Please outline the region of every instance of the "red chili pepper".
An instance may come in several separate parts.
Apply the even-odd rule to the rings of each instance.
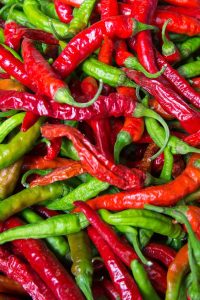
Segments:
[[[156,98],[157,100],[166,111],[171,114],[180,121],[182,127],[190,133],[194,133],[200,129],[199,119],[200,117],[200,113],[192,108],[185,102],[182,99],[176,92],[169,87],[164,85],[162,82],[155,79],[150,79],[146,77],[142,74],[136,71],[132,70],[126,71],[127,76],[133,80],[140,85]]]
[[[122,261],[129,267],[130,267],[132,261],[139,258],[130,245],[129,244],[125,244],[116,234],[110,226],[106,224],[94,210],[89,206],[85,203],[80,201],[77,201],[73,204],[76,206],[83,212],[90,223],[95,229],[98,233],[105,241]]]
[[[57,14],[59,18],[63,23],[68,23],[66,24],[70,23],[70,22],[73,18],[72,11],[73,13],[72,8],[70,5],[63,3],[63,1],[61,0],[54,0],[55,7]]]
[[[66,125],[44,125],[41,130],[42,130],[42,135],[48,139],[65,136],[71,140],[79,155],[81,163],[88,173],[94,176],[103,181],[105,181],[118,187],[124,189],[136,189],[141,188],[144,182],[146,175],[141,171],[137,170],[131,170],[122,165],[118,166],[113,163],[100,154],[94,146],[76,129]]]
[[[149,101],[149,104],[151,108],[157,112],[160,116],[166,120],[173,120],[174,118],[173,116],[165,111],[160,104],[155,98],[151,98]]]
[[[192,7],[199,8],[200,4],[200,1],[198,0],[165,0],[165,2],[175,5],[183,7],[190,7],[188,8]]]
[[[26,112],[25,116],[22,123],[21,130],[21,131],[25,132],[26,131],[32,126],[36,123],[39,118],[39,116],[31,112]]]
[[[116,289],[114,285],[109,279],[106,278],[105,277],[101,283],[102,284],[104,288],[106,293],[110,300],[119,300],[120,297],[119,294]]]
[[[111,195],[107,195],[101,196],[86,202],[94,209],[98,209],[102,208],[115,211],[122,210],[130,208],[143,208],[145,204],[152,204],[158,206],[172,206],[176,204],[179,200],[183,198],[187,195],[197,190],[200,186],[200,172],[199,168],[194,166],[195,160],[200,159],[200,155],[192,155],[187,166],[180,176],[176,177],[173,181],[163,185],[158,186],[154,186],[148,187],[139,191],[129,192],[122,192],[115,194]],[[169,191],[173,191],[170,194]]]
[[[200,209],[199,207],[190,205],[191,206],[180,206],[180,208],[181,212],[185,214],[185,215],[188,219],[194,232],[196,233],[198,239],[200,239]]]
[[[137,101],[136,91],[135,88],[131,87],[119,86],[121,87],[118,87],[116,88],[117,92],[118,93],[122,95],[127,95],[125,96],[133,97],[131,98],[135,101]]]
[[[200,10],[199,6],[194,8],[192,7],[184,7],[172,6],[168,5],[166,6],[161,6],[159,7],[158,5],[158,9],[169,11],[175,12],[182,15],[186,15],[197,19],[200,19]]]
[[[80,7],[80,6],[83,2],[85,0],[59,0],[64,4],[66,4],[73,7]]]
[[[97,22],[88,28],[84,30],[71,39],[69,43],[55,61],[54,60],[53,66],[63,77],[67,77],[77,66],[91,54],[100,47],[104,36],[105,35],[112,39],[116,37],[121,38],[128,38],[142,30],[148,30],[148,25],[137,23],[134,19],[124,16],[114,16],[101,21]],[[149,29],[153,27],[150,25]]]
[[[199,93],[195,91],[185,79],[172,67],[158,51],[156,51],[156,56],[157,62],[160,68],[161,67],[166,66],[166,68],[163,75],[165,76],[179,93],[185,97],[194,105],[199,108],[200,108],[200,97]]]
[[[47,146],[47,153],[44,158],[47,160],[54,160],[58,155],[60,151],[62,142],[62,138],[55,138],[50,141],[50,145]]]
[[[167,267],[167,269],[174,259],[176,255],[176,251],[171,248],[170,247],[163,244],[160,244],[151,242],[151,243],[146,246],[143,250],[144,254],[148,256],[150,258],[152,258],[159,261],[165,265]]]
[[[8,277],[18,282],[27,292],[32,298],[34,300],[46,300],[50,299],[54,300],[56,299],[49,288],[48,288],[38,275],[36,274],[32,268],[19,258],[10,252],[8,250],[1,246],[0,249],[0,268],[1,272],[5,273]]]
[[[98,89],[98,85],[96,79],[92,77],[88,76],[89,77],[85,77],[81,82],[80,86],[83,93],[85,95],[89,97],[93,97],[96,93]]]
[[[123,121],[120,119],[114,119],[113,121],[112,119],[111,126],[111,142],[113,148],[117,137],[117,135],[123,126]]]
[[[41,206],[37,206],[35,207],[34,205],[34,210],[35,208],[37,212],[43,217],[48,218],[53,217],[59,215],[59,213],[57,211],[53,210],[49,210],[48,208]]]
[[[32,82],[27,75],[26,71],[25,71],[23,63],[12,55],[10,51],[6,50],[1,44],[0,47],[0,67],[6,71],[9,75],[13,77],[24,85],[33,90],[34,92],[36,89]]]
[[[188,35],[188,36],[192,36],[199,35],[200,33],[200,22],[196,19],[192,17],[180,14],[175,12],[162,10],[156,10],[154,17],[154,21],[155,25],[161,28],[168,19],[172,19],[168,25],[168,30],[171,32]]]
[[[115,255],[114,253],[109,246],[102,238],[96,230],[96,229],[91,226],[87,228],[87,231],[89,236],[92,241],[97,248],[100,254],[103,259],[107,269],[109,273],[113,283],[115,286],[122,300],[129,299],[133,299],[142,300],[142,298],[136,285],[133,279],[124,266],[121,262]]]
[[[200,90],[200,77],[195,77],[197,78],[192,78],[190,81],[190,82],[192,85],[193,86],[196,88],[199,88]]]
[[[183,140],[190,145],[195,147],[200,145],[200,130],[195,133],[184,138]]]
[[[112,40],[113,39],[111,39],[106,36],[104,38],[103,44],[101,46],[98,56],[98,60],[106,64],[111,65],[112,63],[112,56],[114,48],[114,44]]]
[[[101,18],[102,20],[113,16],[117,16],[118,14],[118,4],[117,0],[101,0],[100,2],[101,10],[100,8],[101,14]]]
[[[75,300],[84,298],[74,282],[71,277],[60,263],[47,247],[41,240],[27,239],[22,240],[16,240],[12,242],[12,243],[23,256],[27,259],[30,264],[34,269],[40,276],[51,290],[57,299],[73,299]],[[8,229],[23,225],[24,225],[20,219],[16,218],[12,218],[5,222],[5,227]]]
[[[15,51],[19,51],[20,47],[21,40],[22,36],[19,33],[19,29],[22,27],[15,22],[13,21],[8,21],[5,23],[4,30],[5,44],[11,48],[13,48]]]
[[[9,79],[10,77],[11,76],[7,73],[0,73],[0,79]]]
[[[148,273],[149,279],[150,279],[152,284],[156,291],[164,295],[166,291],[167,287],[167,273],[164,269],[164,268],[159,265],[155,260],[154,262],[151,258],[152,265],[150,266],[145,265],[145,269]]]
[[[69,179],[69,178],[77,176],[84,173],[85,171],[81,164],[79,162],[73,161],[72,163],[65,167],[62,167],[54,169],[52,172],[44,176],[41,176],[35,179],[30,183],[30,187],[32,187],[40,185],[40,186],[47,185],[56,181],[60,181]]]

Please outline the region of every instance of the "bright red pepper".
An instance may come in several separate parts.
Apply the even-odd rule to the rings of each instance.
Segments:
[[[101,0],[100,2],[101,10],[100,8],[101,14],[101,18],[102,20],[113,16],[117,16],[118,14],[118,4],[117,0]]]
[[[1,272],[5,273],[8,277],[18,282],[27,292],[32,298],[34,300],[47,300],[51,299],[54,300],[56,299],[51,291],[44,283],[41,279],[34,271],[32,268],[19,258],[13,254],[3,247],[1,245],[0,250],[0,268]]]
[[[198,0],[165,0],[165,2],[175,5],[183,7],[187,7],[191,8],[192,7],[199,8],[200,4],[200,1]]]
[[[119,296],[120,298],[119,294],[116,289],[114,285],[111,281],[106,278],[105,277],[101,283],[102,284],[104,288],[106,293],[108,296],[110,300],[119,300]]]
[[[34,169],[53,169],[63,167],[70,165],[73,161],[69,159],[58,157],[53,160],[49,161],[40,156],[29,155],[24,157],[23,166],[24,167],[22,167],[24,171]]]
[[[59,0],[64,4],[65,4],[69,5],[73,7],[80,7],[80,6],[83,2],[85,0]]]
[[[50,145],[47,146],[47,153],[44,158],[48,160],[54,160],[58,155],[60,151],[62,142],[62,138],[55,138],[50,141]]]
[[[63,23],[68,23],[66,24],[70,23],[70,22],[73,18],[72,11],[73,13],[72,8],[70,5],[63,3],[63,1],[61,0],[54,0],[55,7],[57,14],[59,18]]]
[[[107,269],[109,273],[113,283],[115,286],[122,300],[128,299],[137,300],[142,300],[142,298],[136,285],[133,279],[126,269],[122,263],[115,255],[113,251],[109,246],[102,238],[96,230],[96,229],[91,226],[87,228],[87,231],[89,236],[97,248],[100,254],[103,259]]]
[[[184,7],[172,6],[169,5],[165,6],[161,6],[159,7],[158,5],[158,9],[160,9],[174,12],[192,17],[198,19],[200,19],[200,8],[198,7]]]
[[[195,133],[188,136],[184,138],[184,141],[190,145],[195,147],[200,145],[200,130]]]
[[[111,39],[106,36],[105,35],[103,43],[100,49],[98,56],[98,60],[106,64],[107,64],[111,65],[112,63],[112,56],[114,48],[114,44],[112,40],[113,39]]]
[[[83,296],[71,277],[57,259],[47,247],[41,240],[27,239],[17,240],[11,242],[23,256],[27,259],[30,264],[34,269],[40,276],[51,290],[57,299],[72,299],[76,300],[78,299],[82,300]],[[8,229],[23,225],[23,223],[20,219],[16,218],[12,218],[5,222],[5,227]]]
[[[24,131],[26,131],[32,126],[36,123],[39,118],[39,116],[31,112],[26,112],[25,116],[22,123],[21,130],[22,131],[26,132]]]

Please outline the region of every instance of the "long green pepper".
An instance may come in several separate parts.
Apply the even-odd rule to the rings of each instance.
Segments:
[[[9,133],[15,128],[22,123],[23,119],[24,119],[25,113],[18,113],[20,114],[16,114],[13,116],[4,121],[0,126],[0,143],[2,143],[2,142]]]
[[[186,58],[188,57],[200,48],[200,37],[191,37],[193,38],[189,38],[185,41],[179,45],[179,50],[181,54],[182,58]]]
[[[69,246],[66,239],[65,238],[60,236],[56,237],[52,236],[52,237],[45,238],[48,245],[49,245],[51,249],[58,257],[64,261],[66,257],[66,256],[69,252]],[[21,215],[25,220],[26,221],[31,224],[37,223],[43,220],[43,218],[41,217],[36,213],[30,209],[28,209],[28,208],[21,212]]]
[[[195,77],[200,75],[200,61],[198,60],[191,62],[184,65],[180,66],[177,70],[181,76],[185,77],[186,78],[190,78]]]

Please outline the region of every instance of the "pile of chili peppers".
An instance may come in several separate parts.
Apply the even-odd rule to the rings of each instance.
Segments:
[[[120,300],[200,300],[200,295],[200,55],[200,0],[125,0],[121,1],[113,0],[0,0],[0,299],[67,300]]]

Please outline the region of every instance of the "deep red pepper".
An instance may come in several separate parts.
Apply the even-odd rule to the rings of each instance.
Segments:
[[[83,2],[85,0],[59,0],[64,4],[65,4],[69,5],[73,7],[80,7],[80,6]]]
[[[166,68],[164,74],[163,74],[170,82],[179,93],[185,97],[195,106],[199,108],[200,108],[200,97],[199,93],[195,91],[185,79],[172,67],[158,51],[156,51],[156,57],[159,67],[163,67],[165,64]]]
[[[192,78],[190,81],[190,82],[192,85],[193,86],[196,88],[200,89],[200,77],[195,77],[197,78]]]
[[[36,123],[39,118],[39,116],[33,113],[28,111],[29,112],[26,112],[25,116],[22,123],[21,130],[22,131],[26,132],[24,131],[26,131],[32,126]]]
[[[0,268],[1,272],[5,273],[8,277],[18,282],[27,292],[32,298],[34,300],[47,300],[51,299],[54,300],[56,299],[49,288],[47,287],[41,279],[34,271],[29,265],[3,247],[1,245],[0,250]]]
[[[167,274],[166,270],[162,267],[155,261],[151,259],[152,265],[150,266],[145,266],[145,268],[148,273],[148,275],[150,279],[152,284],[156,291],[162,294],[165,294],[167,287]]]
[[[92,77],[88,76],[89,77],[86,77],[81,81],[80,86],[83,93],[85,95],[89,97],[93,97],[96,93],[98,89],[98,85],[96,79]]]
[[[115,255],[113,251],[109,246],[102,238],[99,234],[99,233],[94,227],[90,226],[87,230],[89,236],[97,248],[100,254],[103,259],[107,269],[109,273],[113,283],[115,286],[122,300],[128,299],[137,300],[142,300],[142,298],[136,285],[133,279],[126,269],[122,263]]]
[[[8,21],[5,23],[4,30],[5,44],[11,48],[12,48],[16,51],[19,51],[20,48],[21,36],[19,33],[21,26],[16,23],[17,22],[12,21]]]
[[[121,87],[118,87],[116,88],[118,93],[122,95],[127,95],[125,96],[133,97],[131,98],[135,101],[137,101],[136,90],[135,88],[131,87],[119,86]]]
[[[188,136],[184,138],[184,141],[190,145],[195,147],[200,145],[200,130],[195,133]]]
[[[152,258],[159,261],[165,265],[168,268],[171,263],[174,259],[176,255],[176,251],[168,246],[161,244],[151,242],[151,243],[146,246],[143,250],[144,254],[148,256],[150,258]]]
[[[198,8],[200,5],[200,1],[198,0],[165,0],[165,2],[175,5],[183,7],[189,7],[189,8],[193,7]]]
[[[114,16],[101,21],[97,22],[88,28],[84,30],[71,39],[69,43],[55,61],[54,60],[53,66],[63,77],[67,77],[77,66],[91,54],[100,47],[104,35],[106,35],[111,39],[115,37],[122,38],[128,38],[140,31],[141,31],[140,27],[144,30],[148,28],[144,25],[138,24],[134,19],[124,16]]]
[[[54,160],[58,155],[60,151],[62,142],[62,138],[55,138],[50,141],[50,145],[47,146],[47,153],[44,158],[48,160]]]
[[[10,75],[27,87],[35,91],[36,89],[32,82],[27,75],[26,71],[25,71],[23,63],[16,58],[7,50],[1,45],[0,46],[0,67],[3,69]]]
[[[47,125],[42,126],[42,135],[48,139],[51,139],[57,137],[61,137],[65,136],[71,140],[78,153],[81,162],[86,171],[90,174],[100,179],[116,186],[123,189],[136,189],[140,188],[144,183],[145,177],[146,179],[146,174],[139,170],[129,169],[127,167],[120,165],[116,165],[111,161],[107,160],[77,129],[66,125]]]
[[[162,82],[155,79],[149,79],[140,73],[133,70],[129,70],[125,72],[130,78],[140,85],[145,89],[152,95],[153,95],[165,110],[179,120],[183,128],[187,130],[190,133],[194,133],[200,129],[199,119],[200,117],[200,113],[192,108],[185,102],[182,99],[179,95],[167,86],[165,86]]]
[[[57,211],[53,210],[49,210],[48,208],[41,206],[37,206],[35,207],[34,207],[39,214],[43,217],[48,218],[53,217],[59,215],[59,213]]]
[[[117,16],[118,14],[118,4],[117,0],[101,0],[100,2],[101,10],[100,8],[101,14],[101,18],[102,20],[108,18],[108,17]]]
[[[180,15],[180,13],[172,12],[173,11],[159,10],[157,9],[154,16],[154,24],[160,28],[162,28],[163,24],[169,19],[171,19],[171,21],[168,25],[168,30],[171,32],[188,35],[188,36],[192,36],[199,35],[200,33],[200,21],[192,17],[184,15]]]
[[[114,119],[113,121],[112,119],[111,126],[111,142],[113,148],[117,137],[117,135],[123,126],[123,121],[120,119]]]
[[[113,39],[111,39],[106,36],[104,38],[103,44],[101,46],[98,56],[98,60],[106,64],[107,64],[111,65],[112,63],[112,56],[114,48],[114,44],[112,40]]]
[[[158,5],[158,9],[169,11],[175,12],[181,14],[189,16],[195,18],[200,19],[200,8],[198,7],[192,8],[194,7],[181,7],[166,5],[168,6],[161,6],[159,7]]]
[[[73,281],[71,277],[57,259],[53,254],[41,240],[27,239],[17,240],[11,242],[21,254],[25,256],[29,263],[40,276],[51,290],[57,299],[73,299],[75,300],[80,299],[84,299],[80,291],[76,285]],[[24,225],[20,219],[16,218],[10,218],[5,224],[6,229],[8,229],[23,225]]]
[[[71,21],[73,17],[72,13],[73,11],[72,12],[72,7],[69,5],[62,2],[64,1],[58,0],[54,0],[55,7],[57,14],[59,18],[63,23],[67,23],[67,24]]]
[[[108,296],[110,300],[119,300],[120,298],[119,299],[119,294],[116,289],[114,285],[109,279],[106,278],[105,277],[101,283],[102,284],[104,288],[106,293]]]

